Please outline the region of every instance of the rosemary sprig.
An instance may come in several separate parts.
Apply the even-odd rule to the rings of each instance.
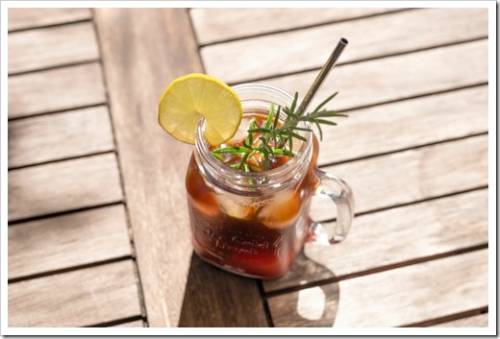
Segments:
[[[305,141],[308,140],[298,132],[314,132],[311,128],[298,126],[302,122],[308,123],[315,126],[322,141],[323,135],[321,125],[329,125],[334,126],[338,124],[325,118],[338,117],[347,117],[347,115],[336,112],[332,110],[323,109],[327,103],[331,101],[338,93],[336,92],[329,96],[312,111],[307,113],[299,111],[298,104],[298,93],[296,92],[290,106],[286,107],[277,106],[273,104],[270,107],[266,121],[262,126],[258,125],[255,119],[251,120],[243,145],[234,146],[226,145],[220,147],[212,151],[213,156],[219,160],[224,161],[223,155],[239,156],[239,162],[230,164],[230,167],[247,172],[251,172],[252,166],[248,163],[257,159],[261,165],[263,170],[269,170],[277,157],[284,156],[291,157],[295,156],[293,149],[293,139]],[[280,117],[282,111],[286,116],[285,120],[280,124]]]

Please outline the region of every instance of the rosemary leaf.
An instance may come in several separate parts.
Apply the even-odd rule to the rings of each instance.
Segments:
[[[318,117],[348,117],[348,115],[342,113],[338,113],[334,111],[328,111],[324,110],[324,111],[317,112],[312,114],[308,116],[313,118]]]
[[[292,103],[290,107],[290,113],[293,115],[295,113],[295,109],[297,104],[298,98],[298,92],[295,92],[294,97]]]
[[[273,131],[269,128],[261,127],[260,128],[256,128],[250,129],[247,131],[251,133],[257,132],[270,133]]]
[[[316,118],[312,120],[313,122],[322,124],[335,126],[338,124],[334,122],[329,120]]]
[[[316,107],[313,111],[313,113],[315,113],[317,112],[323,107],[330,101],[339,93],[337,92],[334,93],[328,97]]]
[[[212,151],[212,154],[220,154],[222,153],[235,154],[245,153],[249,150],[245,147],[223,147],[225,148],[220,148]]]
[[[294,130],[306,131],[311,132],[312,132],[312,129],[308,128],[296,127],[291,128]]]

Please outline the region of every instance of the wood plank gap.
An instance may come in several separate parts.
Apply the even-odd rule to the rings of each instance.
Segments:
[[[482,314],[488,313],[488,306],[484,306],[478,308],[456,313],[441,317],[431,319],[420,322],[409,324],[402,325],[399,327],[427,327],[436,325],[452,321],[466,318]]]
[[[102,43],[95,20],[95,10],[93,7],[91,10],[93,31],[96,39],[98,52],[100,57],[99,62],[101,69],[101,73],[105,91],[106,105],[108,109],[108,113],[111,124],[111,129],[114,149],[116,150],[118,173],[119,181],[124,201],[127,201],[127,195],[124,182],[122,166],[117,144],[116,133],[113,118],[111,111],[111,103],[109,95],[108,86],[105,69],[105,66],[102,60]],[[145,323],[149,325],[147,314],[147,309],[145,303],[144,291],[139,266],[135,260],[134,265],[136,277],[137,277],[141,311],[145,319]],[[130,213],[127,205],[125,203],[125,218],[127,226],[132,254],[135,258],[137,254],[133,231],[131,224]]]
[[[10,171],[32,167],[49,164],[61,162],[65,161],[78,159],[95,156],[107,154],[117,154],[116,150],[105,150],[107,151],[93,152],[89,153],[75,156],[71,156],[57,159],[32,163],[25,165],[10,167],[7,169]]]
[[[191,13],[192,8],[188,8],[190,9],[187,9],[187,20],[190,26],[191,31],[195,42],[196,44],[196,49],[199,56],[199,61],[201,69],[203,73],[206,73],[206,67],[205,62],[201,56],[201,50],[203,46],[200,42],[200,39],[197,32]]]
[[[90,58],[90,59],[82,61],[74,62],[69,62],[52,66],[33,69],[32,69],[25,71],[21,71],[9,73],[8,76],[15,76],[28,74],[51,70],[59,69],[74,66],[79,66],[94,63],[99,61],[99,59],[97,58]]]
[[[262,280],[257,281],[259,293],[260,294],[263,305],[263,309],[265,313],[266,319],[269,327],[274,327],[274,325],[270,308],[266,297],[266,293],[264,289],[263,282]]]
[[[487,189],[489,185],[481,185],[476,187],[475,187],[464,190],[454,191],[454,192],[438,195],[427,197],[423,199],[414,200],[410,202],[385,206],[380,208],[367,210],[362,212],[356,213],[355,216],[360,216],[373,213],[380,212],[396,208],[404,207],[417,204],[449,197],[458,195],[471,192]]]
[[[476,245],[457,249],[433,255],[421,257],[392,264],[377,267],[353,273],[341,275],[331,278],[319,280],[301,285],[271,291],[266,294],[266,297],[269,298],[312,287],[320,286],[368,275],[387,271],[398,268],[410,266],[448,257],[486,249],[488,248],[488,243],[484,243]]]
[[[249,34],[242,36],[232,38],[217,40],[212,42],[204,43],[199,44],[199,48],[201,48],[240,40],[244,40],[266,36],[290,32],[319,27],[332,24],[365,19],[374,17],[390,15],[410,11],[419,10],[419,8],[404,8],[402,9],[397,9],[385,12],[368,14],[350,18],[342,19],[330,20],[321,22],[282,29],[278,29],[271,31],[259,33]],[[196,34],[196,32],[193,25],[193,29]],[[189,15],[191,20],[192,21],[191,15]],[[196,41],[199,41],[198,37]]]
[[[463,44],[471,43],[488,39],[488,36],[481,36],[469,39],[459,40],[452,42],[411,49],[393,53],[388,53],[370,57],[354,59],[346,62],[340,62],[334,66],[337,67],[341,67],[345,65],[350,65],[375,60],[377,60],[394,57],[431,50],[455,46]],[[254,77],[241,80],[234,82],[228,82],[229,85],[232,86],[244,83],[255,82],[294,75],[301,74],[313,71],[319,71],[321,67],[308,67],[310,68],[305,68],[298,71],[275,73],[260,77]]]
[[[91,19],[86,18],[88,19],[79,19],[71,21],[49,24],[39,25],[27,27],[19,28],[8,30],[8,33],[14,33],[33,30],[37,29],[48,28],[52,28],[71,25],[75,24],[84,23],[91,21]]]
[[[35,117],[48,115],[67,112],[70,111],[89,108],[93,108],[101,106],[107,106],[107,104],[104,100],[103,102],[94,103],[86,105],[81,105],[63,109],[59,110],[53,110],[36,113],[25,115],[13,117],[9,117],[8,120],[9,122],[12,121],[31,118],[31,117]]]
[[[21,282],[14,284],[9,284],[9,325],[17,327],[39,326],[46,327],[74,327],[109,321],[140,315],[140,309],[138,299],[136,278],[131,270],[134,264],[130,259],[109,264],[88,268]]]
[[[131,260],[135,262],[135,258],[129,255],[126,255],[117,257],[86,264],[79,265],[66,267],[62,269],[52,270],[47,271],[29,275],[21,276],[7,280],[9,284],[14,284],[23,281],[35,279],[68,272],[75,271],[82,269],[104,265],[118,262],[127,260]]]
[[[129,322],[138,321],[145,321],[144,317],[140,315],[135,315],[137,316],[126,317],[128,318],[123,318],[106,322],[98,323],[90,325],[83,327],[110,327],[118,325],[125,324]]]
[[[443,94],[450,93],[457,91],[476,88],[486,86],[488,85],[488,82],[479,82],[475,83],[467,84],[462,86],[452,87],[445,89],[435,91],[420,93],[416,95],[401,97],[397,99],[381,101],[364,105],[356,106],[349,107],[345,109],[338,110],[339,113],[343,113],[350,112],[357,110],[375,107],[382,106],[388,104],[396,103],[411,100],[428,97],[430,96]]]
[[[117,205],[122,204],[126,205],[126,202],[122,199],[117,200],[113,201],[107,203],[101,204],[92,205],[79,208],[71,209],[66,210],[52,213],[42,214],[31,217],[15,219],[9,220],[8,227],[12,227],[22,223],[38,220],[44,218],[55,217],[72,213],[85,211],[94,209],[99,208],[108,207]]]
[[[415,205],[441,199],[459,195],[472,192],[479,191],[486,189],[488,189],[488,184],[479,186],[463,190],[456,191],[449,193],[427,197],[423,199],[419,199],[404,203],[390,205],[375,209],[372,209],[356,213],[355,212],[355,217],[381,212],[393,209]],[[330,218],[326,219],[321,219],[317,221],[320,223],[336,222],[336,218]]]
[[[446,139],[428,143],[424,143],[419,145],[408,147],[399,148],[391,151],[374,153],[365,156],[357,157],[339,161],[329,162],[328,163],[319,165],[318,167],[322,168],[348,163],[370,159],[402,152],[410,150],[414,150],[431,146],[457,141],[463,140],[476,137],[488,135],[488,131],[483,131],[485,132],[480,132],[458,137]]]

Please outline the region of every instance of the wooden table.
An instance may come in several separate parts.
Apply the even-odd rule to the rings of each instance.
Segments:
[[[189,9],[49,9],[9,9],[9,179],[8,276],[9,326],[305,326],[365,327],[410,326],[487,326],[488,298],[487,269],[488,231],[487,9],[352,9]],[[204,264],[192,253],[183,179],[192,147],[174,141],[157,126],[156,107],[159,96],[171,79],[189,72],[207,72],[233,84],[258,81],[303,94],[340,36],[350,39],[350,45],[317,97],[338,89],[340,93],[331,107],[351,113],[349,118],[327,133],[321,147],[320,166],[351,182],[357,202],[356,216],[350,237],[342,244],[309,251],[313,261],[301,257],[283,279],[265,282],[237,277]],[[329,206],[319,204],[315,212],[324,222],[333,222]]]

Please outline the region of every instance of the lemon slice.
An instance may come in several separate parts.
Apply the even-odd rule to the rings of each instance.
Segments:
[[[218,145],[232,138],[238,129],[243,115],[243,109],[239,97],[229,86],[214,77],[203,74],[194,73],[174,79],[166,89],[161,97],[159,102],[158,117],[161,127],[179,141],[191,144],[195,144],[196,130],[200,119],[205,118],[206,124],[204,136],[209,145]]]

